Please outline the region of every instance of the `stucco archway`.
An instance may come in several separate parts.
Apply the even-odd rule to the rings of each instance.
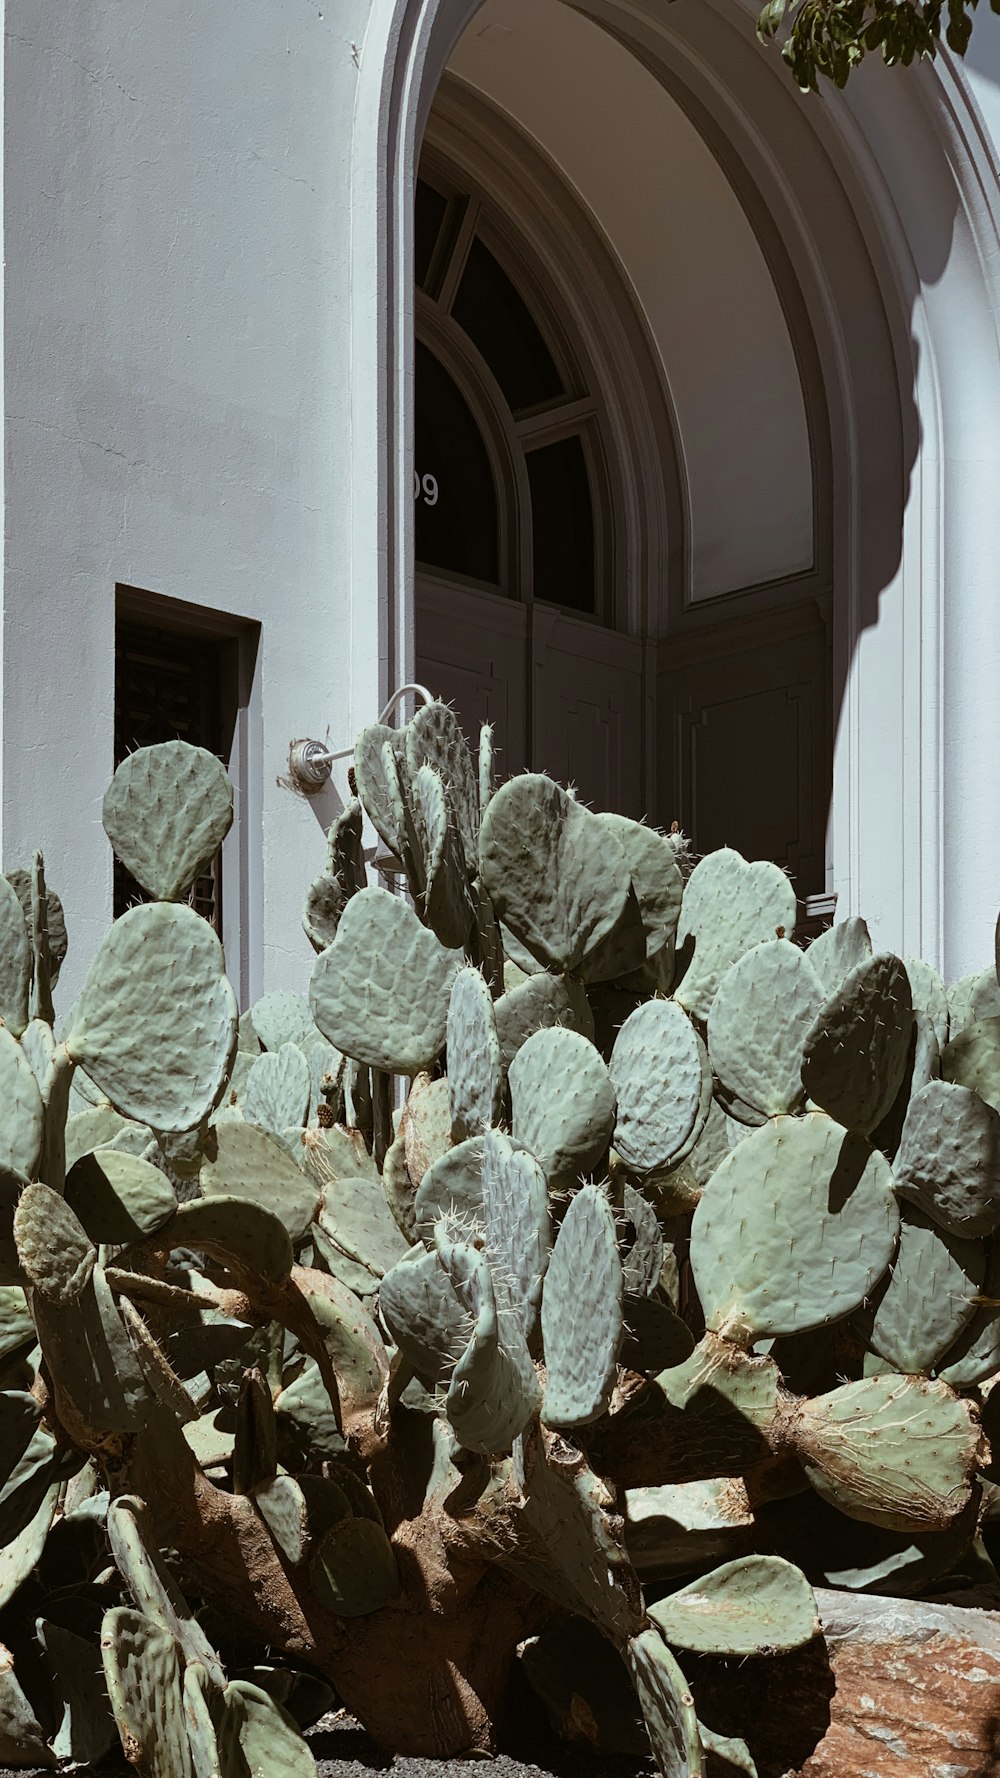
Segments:
[[[997,263],[996,177],[966,84],[946,62],[902,76],[865,68],[842,99],[801,100],[780,63],[754,42],[752,9],[724,0],[689,8],[626,0],[589,0],[580,7],[652,67],[703,134],[755,222],[778,277],[799,291],[820,362],[829,414],[834,503],[836,749],[830,849],[840,912],[865,911],[880,941],[940,962],[951,976],[986,961],[1000,850],[990,807],[1000,765],[1000,711],[992,694],[1000,662],[990,580],[1000,525],[989,498],[1000,466],[1000,371],[992,265]],[[412,331],[411,193],[422,128],[450,51],[477,8],[475,0],[375,0],[361,51],[352,163],[354,232],[352,307],[353,601],[380,612],[378,688],[407,677],[413,646],[408,406]]]

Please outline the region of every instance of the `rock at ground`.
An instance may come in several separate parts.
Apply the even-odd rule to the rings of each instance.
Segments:
[[[701,1716],[720,1733],[744,1735],[757,1761],[760,1778],[1000,1778],[1000,1612],[819,1590],[816,1594],[826,1639],[787,1656],[736,1663],[705,1660],[689,1669]]]
[[[961,1607],[820,1592],[818,1598],[837,1690],[831,1705],[831,1724],[822,1742],[802,1768],[802,1778],[924,1778],[1000,1778],[1000,1614]]]

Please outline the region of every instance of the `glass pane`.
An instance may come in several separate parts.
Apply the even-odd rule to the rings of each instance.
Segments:
[[[447,199],[423,180],[418,180],[416,185],[414,222],[415,240],[416,282],[419,289],[424,287],[443,220],[447,210]]]
[[[526,458],[532,504],[534,597],[592,615],[596,609],[595,549],[593,512],[589,479],[583,445],[578,435],[529,452]]]
[[[473,341],[493,373],[512,410],[517,411],[549,401],[564,393],[561,377],[539,329],[524,300],[488,248],[478,238],[473,241],[452,311],[454,318]]]
[[[497,493],[489,456],[475,420],[463,396],[429,349],[416,343],[415,498],[416,559],[419,563],[495,584],[499,578],[499,526]]]

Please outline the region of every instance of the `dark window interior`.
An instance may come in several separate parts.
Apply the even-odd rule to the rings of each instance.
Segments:
[[[414,223],[415,241],[416,283],[419,288],[424,288],[429,273],[434,252],[448,207],[447,199],[424,180],[417,180]]]
[[[528,452],[526,459],[531,494],[534,598],[592,615],[596,610],[594,514],[586,458],[580,436],[573,436]]]
[[[137,748],[179,738],[213,752],[228,766],[232,747],[236,709],[236,642],[229,638],[177,632],[119,617],[116,626],[115,765]],[[222,934],[222,851],[195,885],[191,900],[196,909]],[[149,897],[116,859],[114,879],[114,917]]]
[[[455,383],[426,346],[416,343],[415,442],[415,526],[416,556],[419,563],[493,584],[499,580],[499,525],[497,492],[489,456],[474,417]]]
[[[541,332],[518,290],[482,241],[477,238],[472,243],[452,310],[453,317],[471,338],[494,375],[508,403],[514,413],[552,401],[564,393],[562,379]]]

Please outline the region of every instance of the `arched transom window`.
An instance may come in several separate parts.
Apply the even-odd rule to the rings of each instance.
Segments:
[[[484,196],[440,162],[425,156],[417,187],[415,213],[416,255],[415,547],[418,570],[498,593],[527,605],[540,601],[612,627],[621,621],[622,600],[616,581],[615,480],[606,419],[587,354],[509,224]]]

